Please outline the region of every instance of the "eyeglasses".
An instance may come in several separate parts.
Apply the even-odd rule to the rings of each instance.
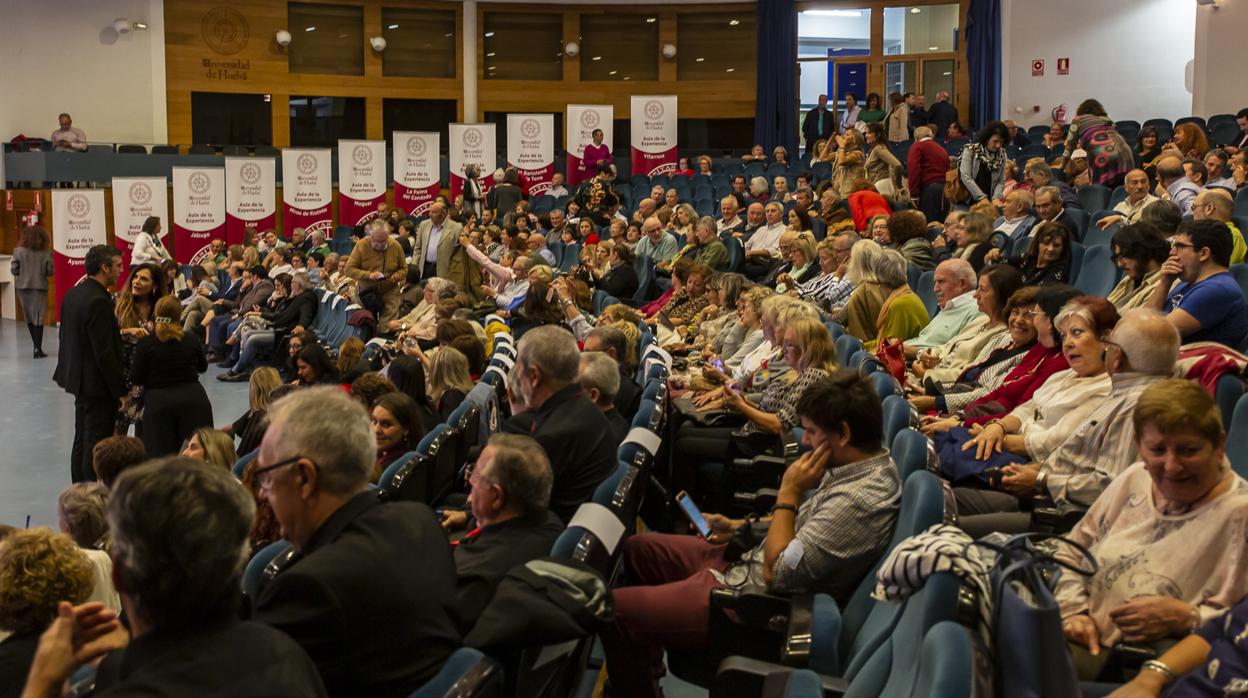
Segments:
[[[300,454],[271,465],[258,468],[253,471],[252,475],[254,480],[258,485],[261,490],[268,490],[271,478],[270,473],[275,470],[295,463],[304,458]]]
[[[1047,313],[1041,309],[1033,309],[1025,313],[1033,318],[1033,319],[1039,317],[1047,317]]]
[[[1183,242],[1176,239],[1170,240],[1170,246],[1172,250],[1181,249],[1195,249],[1194,244],[1188,243]]]

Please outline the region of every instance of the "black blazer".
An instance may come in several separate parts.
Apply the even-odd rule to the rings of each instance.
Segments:
[[[513,567],[548,555],[556,539],[565,528],[563,523],[554,513],[542,512],[538,514],[512,519],[483,528],[475,535],[461,539],[455,546],[453,555],[458,576],[457,595],[465,632],[469,631],[494,595],[500,581]]]
[[[126,392],[119,326],[115,318],[113,302],[109,293],[97,280],[87,278],[66,293],[60,309],[60,348],[57,365],[53,377],[55,382],[66,391],[78,397],[106,398],[121,398]]]
[[[631,375],[621,370],[620,386],[614,400],[615,409],[627,420],[631,421],[638,411],[642,392],[642,388],[638,385]]]
[[[294,296],[275,312],[265,312],[261,314],[272,323],[275,329],[286,332],[296,326],[310,327],[316,315],[318,301],[314,292],[310,290],[305,290]]]
[[[599,279],[597,287],[606,293],[619,299],[631,299],[638,289],[639,281],[637,274],[632,264],[620,264],[609,271]]]
[[[288,634],[306,650],[316,664],[330,696],[406,696],[434,676],[461,641],[455,595],[456,574],[449,544],[431,508],[416,502],[379,502],[374,492],[368,491],[356,495],[330,516],[313,535],[299,557],[279,572],[263,591],[255,605],[254,618]]]

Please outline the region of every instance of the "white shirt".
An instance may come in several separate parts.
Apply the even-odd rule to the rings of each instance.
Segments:
[[[772,225],[765,225],[757,230],[746,243],[745,248],[746,252],[758,250],[766,250],[774,257],[779,257],[779,240],[786,228],[783,222]]]
[[[564,196],[568,196],[569,192],[566,187],[561,185],[557,187],[552,187],[548,190],[547,194],[554,197]]]
[[[1008,236],[1013,236],[1015,230],[1027,219],[1028,215],[1025,214],[1014,219],[1005,219],[1000,225],[995,228],[995,231],[1002,232]]]
[[[1132,204],[1129,198],[1122,200],[1112,209],[1123,216],[1125,223],[1132,224],[1137,222],[1143,210],[1150,204],[1159,200],[1156,196],[1147,193],[1138,204]]]
[[[431,224],[429,236],[426,246],[426,251],[425,262],[431,264],[435,264],[437,260],[437,250],[440,239],[445,223],[440,225]]]
[[[1009,415],[1019,419],[1022,424],[1020,432],[1023,436],[1027,453],[1034,461],[1042,461],[1068,438],[1111,392],[1112,384],[1109,376],[1104,372],[1095,377],[1081,377],[1070,368],[1052,375],[1033,395],[1032,399],[1015,408]]]
[[[725,221],[723,218],[717,220],[717,233],[722,233],[727,229],[743,223],[739,215]]]
[[[139,234],[135,241],[131,254],[131,266],[149,262],[159,264],[163,261],[172,259],[171,255],[163,246],[160,241],[149,233],[144,232]]]

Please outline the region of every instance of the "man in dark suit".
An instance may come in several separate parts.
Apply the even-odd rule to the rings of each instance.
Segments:
[[[65,294],[60,311],[60,351],[53,377],[58,386],[75,396],[75,430],[71,459],[72,482],[93,481],[92,451],[96,443],[112,434],[120,401],[126,393],[119,327],[115,318],[113,301],[107,287],[115,285],[122,270],[121,253],[112,246],[98,245],[89,249],[85,259],[85,279]]]
[[[581,388],[589,398],[602,412],[607,419],[612,433],[612,442],[617,446],[622,443],[631,427],[630,421],[622,416],[614,405],[614,399],[621,383],[621,378],[615,361],[604,352],[586,351],[581,354],[579,381]]]
[[[1071,241],[1082,242],[1082,236],[1077,223],[1063,205],[1058,189],[1053,186],[1045,186],[1036,190],[1034,194],[1034,208],[1038,218],[1035,226],[1048,222],[1056,222],[1065,227],[1070,235]]]
[[[604,353],[616,362],[620,376],[620,382],[613,401],[615,408],[625,420],[631,422],[639,408],[642,389],[633,378],[625,363],[628,341],[627,336],[621,331],[612,327],[599,327],[592,330],[584,341],[583,348],[586,352],[600,351]]]
[[[287,633],[311,655],[331,696],[405,697],[433,677],[461,642],[455,596],[456,575],[450,547],[433,512],[423,504],[412,502],[382,502],[366,487],[376,464],[376,444],[365,408],[336,387],[302,389],[276,402],[269,410],[270,424],[261,445],[254,477],[276,515],[284,538],[291,542],[296,554],[258,595],[253,618]]]
[[[464,629],[470,629],[493,597],[499,583],[513,567],[547,555],[565,526],[562,521],[548,509],[553,478],[549,462],[543,449],[532,437],[500,433],[492,436],[478,457],[468,477],[470,488],[468,500],[476,527],[454,545],[453,555],[458,578],[456,595]]]
[[[503,425],[503,432],[532,435],[544,449],[551,464],[554,480],[549,508],[565,522],[569,520],[579,505],[589,500],[595,489],[615,468],[617,444],[612,443],[609,424],[598,408],[585,396],[578,382],[580,352],[574,337],[565,327],[547,325],[526,331],[519,343],[517,356],[510,380],[524,409]]]
[[[929,123],[937,136],[944,136],[948,131],[949,126],[959,121],[958,109],[950,102],[950,93],[942,90],[937,93],[935,102],[928,111]]]
[[[77,667],[106,653],[96,672],[94,695],[175,695],[326,696],[325,688],[309,655],[287,636],[260,623],[239,620],[240,551],[245,547],[255,510],[254,499],[228,471],[193,459],[168,457],[126,470],[110,490],[108,518],[112,527],[112,574],[130,629],[123,628],[115,613],[96,601],[63,610],[43,637],[23,695],[61,695],[61,686]]]
[[[806,148],[806,152],[809,156],[818,140],[829,138],[837,132],[837,123],[835,109],[828,108],[828,96],[822,93],[818,98],[817,106],[808,111],[803,120],[802,130]]]

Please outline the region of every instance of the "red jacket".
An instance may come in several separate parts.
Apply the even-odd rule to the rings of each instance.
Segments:
[[[995,418],[1002,418],[1011,411],[1031,398],[1037,389],[1055,373],[1070,368],[1059,347],[1047,348],[1037,341],[1024,355],[1018,366],[1007,374],[998,388],[975,401],[969,407],[978,406],[983,407],[995,402],[1003,408],[1000,412],[965,420],[966,427],[978,423],[983,424]]]
[[[865,230],[868,220],[877,215],[888,215],[892,213],[891,207],[886,199],[877,192],[868,190],[851,193],[848,197],[848,201],[853,218],[856,230],[861,231]]]
[[[950,159],[946,150],[934,140],[927,139],[913,144],[909,151],[907,162],[909,187],[911,196],[918,199],[923,187],[934,181],[939,181],[943,182],[950,165]]]

